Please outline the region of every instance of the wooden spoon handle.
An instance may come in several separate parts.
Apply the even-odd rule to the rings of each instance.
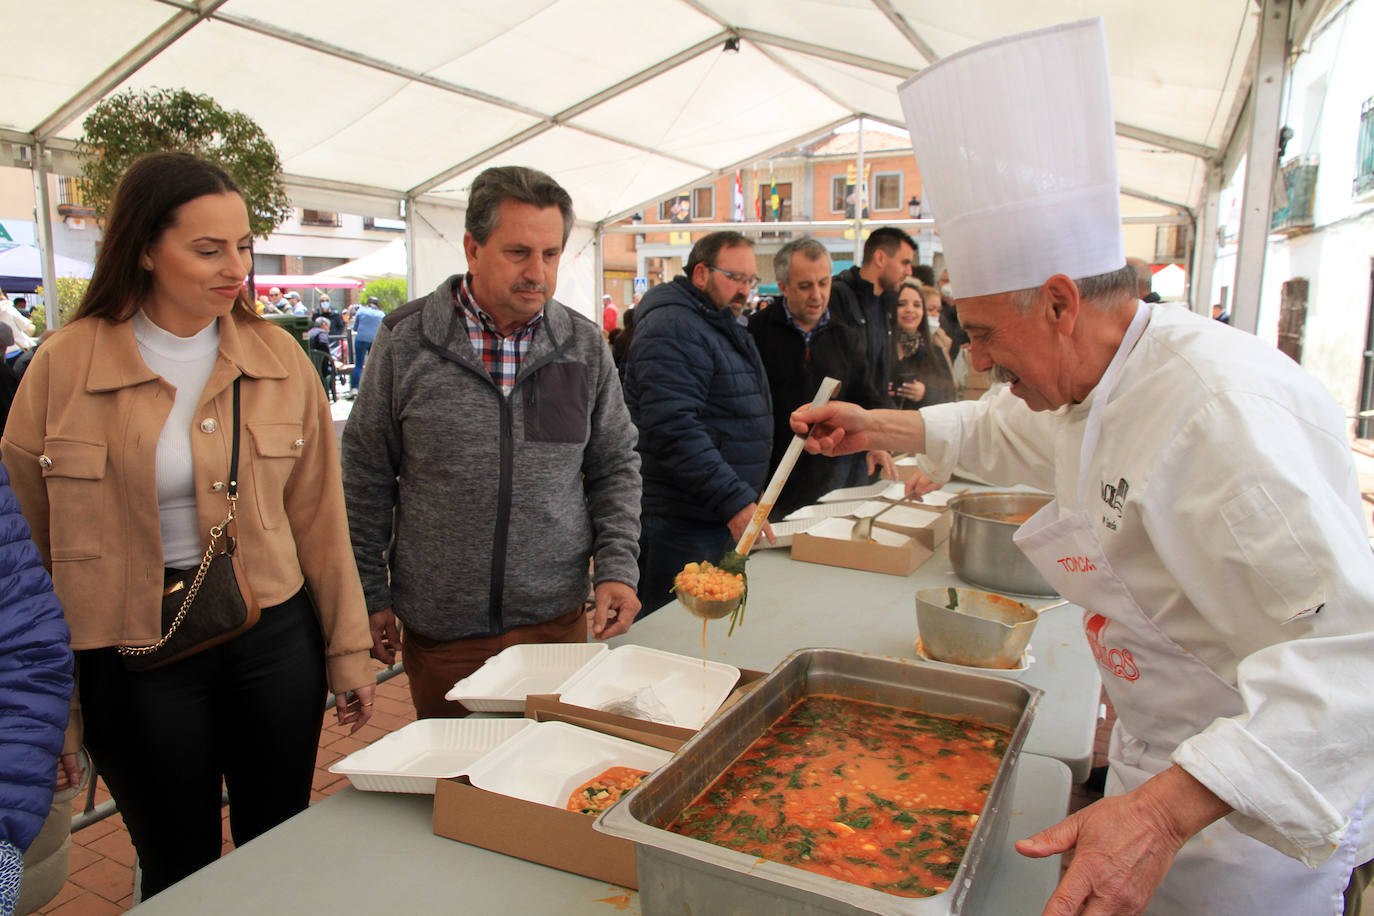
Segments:
[[[806,436],[794,435],[778,467],[774,472],[759,500],[756,510],[735,548],[739,556],[747,556],[803,449]],[[825,377],[810,405],[813,409],[821,406],[829,401],[840,384],[838,379]]]

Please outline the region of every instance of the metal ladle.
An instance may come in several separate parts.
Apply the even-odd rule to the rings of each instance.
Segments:
[[[759,500],[754,514],[733,550],[728,551],[717,566],[724,571],[744,575],[747,557],[783,487],[802,451],[807,437],[799,434],[793,437],[778,467],[774,472]],[[740,621],[748,592],[747,575],[742,594],[738,598],[722,600],[699,599],[684,593],[677,593],[678,600],[694,616],[707,619],[719,619],[734,614],[730,632]],[[814,410],[828,402],[840,384],[838,379],[825,377],[810,405]]]

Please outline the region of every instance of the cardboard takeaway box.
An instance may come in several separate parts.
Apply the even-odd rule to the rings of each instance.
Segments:
[[[872,541],[854,541],[850,537],[855,518],[831,518],[794,537],[791,552],[791,559],[900,576],[908,576],[932,556],[939,544],[948,538],[951,525],[950,512],[925,510],[920,514],[928,519],[921,525],[899,525],[890,523],[889,519],[909,507],[899,507],[875,521]]]
[[[434,834],[632,889],[638,889],[634,842],[595,832],[591,816],[480,789],[461,778],[436,782],[433,825]],[[557,695],[536,695],[526,698],[526,716],[540,722],[558,721],[674,752],[696,731],[561,703]],[[766,673],[742,669],[740,681],[721,706],[722,710],[733,704]]]

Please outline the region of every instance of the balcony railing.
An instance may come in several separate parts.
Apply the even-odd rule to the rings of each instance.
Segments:
[[[1292,234],[1309,231],[1313,228],[1313,201],[1318,172],[1318,157],[1301,157],[1290,160],[1282,166],[1281,172],[1288,203],[1286,207],[1276,208],[1272,211],[1270,232]]]

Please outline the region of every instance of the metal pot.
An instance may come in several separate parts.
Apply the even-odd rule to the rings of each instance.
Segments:
[[[948,501],[953,520],[949,544],[949,554],[955,573],[970,584],[1002,593],[1030,597],[1052,597],[1057,594],[1011,539],[1021,523],[993,517],[1037,512],[1053,498],[1047,494],[1015,492],[978,492],[961,494]]]
[[[953,664],[985,668],[1010,669],[1019,665],[1039,615],[1026,605],[1000,595],[971,589],[953,588],[928,588],[916,591],[917,626],[925,650],[932,659]]]

